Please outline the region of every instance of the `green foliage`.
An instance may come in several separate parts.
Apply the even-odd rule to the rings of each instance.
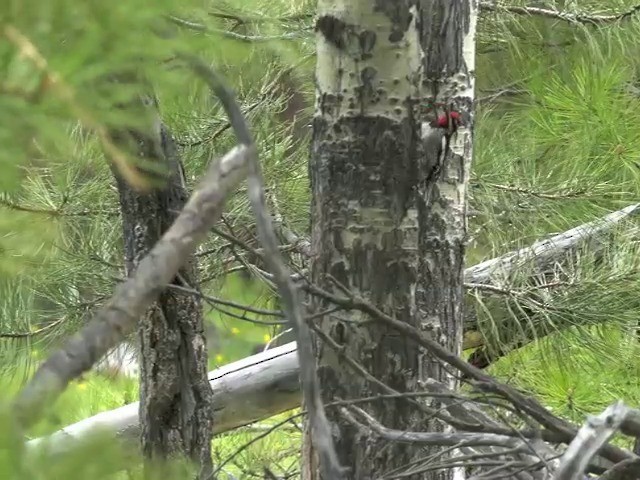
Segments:
[[[589,332],[601,339],[598,349],[584,343],[585,333],[572,329],[557,333],[517,351],[493,365],[489,372],[501,377],[513,385],[535,395],[554,413],[579,424],[583,423],[587,415],[599,413],[613,403],[621,399],[635,406],[640,384],[640,366],[638,354],[639,345],[636,337],[617,327],[604,326],[600,328],[592,327]],[[626,438],[616,442],[627,448],[631,448],[630,440]]]
[[[204,84],[188,72],[175,57],[182,50],[198,54],[215,64],[233,85],[255,132],[265,173],[283,214],[292,227],[307,228],[306,156],[293,147],[291,128],[281,122],[280,115],[292,91],[280,84],[285,76],[292,89],[313,70],[313,41],[305,15],[289,24],[286,19],[311,10],[302,2],[275,2],[255,8],[247,3],[234,10],[238,16],[250,12],[257,22],[238,25],[215,14],[233,9],[230,5],[164,1],[146,4],[135,1],[112,5],[90,1],[78,6],[61,0],[40,4],[0,0],[0,136],[3,146],[0,156],[0,293],[0,356],[6,377],[3,391],[8,397],[59,342],[87,322],[110,295],[123,274],[122,237],[118,200],[111,169],[104,152],[113,146],[103,133],[111,126],[144,126],[147,119],[116,108],[152,88],[159,101],[162,116],[180,144],[190,187],[194,187],[205,167],[236,144],[223,113]],[[121,479],[142,478],[137,456],[99,438],[71,456],[34,458],[27,469],[11,471],[11,454],[0,460],[0,478],[58,479],[63,478]],[[94,414],[137,400],[137,382],[109,379],[93,373],[72,384],[41,421],[30,430],[29,436],[42,436]],[[225,275],[233,254],[226,241],[213,235],[201,249],[200,266],[203,294],[272,310],[273,297],[268,287]],[[271,339],[275,328],[236,319],[239,309],[223,307],[232,315],[218,312],[222,305],[205,303],[208,320],[218,325],[217,346],[210,356],[212,367],[250,354],[255,345]],[[243,232],[250,223],[245,192],[240,191],[231,202],[227,221]],[[275,435],[246,449],[242,455],[266,455],[270,448],[289,449],[295,437]],[[216,443],[216,457],[234,451],[249,434],[241,432],[240,437],[227,436]],[[174,473],[163,466],[157,478],[189,478],[182,465]],[[127,150],[119,152],[128,164],[138,162]],[[114,465],[127,467],[128,473],[113,472]],[[308,99],[311,91],[308,83],[302,87]],[[170,15],[190,22],[172,21]]]
[[[496,29],[484,28],[481,21],[479,52],[487,52],[478,59],[479,98],[487,91],[477,110],[475,154],[471,194],[473,207],[478,213],[469,226],[473,236],[467,263],[471,264],[529,245],[539,239],[574,227],[637,201],[639,190],[637,159],[640,155],[638,106],[640,99],[632,87],[637,81],[637,36],[640,23],[636,18],[598,28],[551,21],[535,16],[512,15],[501,12],[499,18],[483,18]],[[636,328],[638,305],[632,300],[640,291],[637,272],[637,222],[633,219],[623,225],[607,239],[607,248],[598,254],[588,250],[580,252],[575,268],[569,268],[567,262],[553,266],[545,276],[532,281],[525,268],[504,284],[504,294],[485,291],[476,292],[480,328],[491,349],[497,351],[573,327],[573,339],[597,351],[603,346],[603,338],[593,326],[616,325],[631,334]],[[543,345],[569,357],[571,350],[560,347],[554,341]],[[632,6],[629,1],[606,6],[613,11],[624,11]],[[585,14],[594,6],[581,1],[575,8]],[[605,366],[607,358],[599,357]]]
[[[283,114],[291,96],[300,92],[307,116],[313,107],[313,1],[270,1],[256,0],[207,3],[133,0],[119,3],[0,0],[0,336],[0,359],[8,380],[2,391],[9,396],[52,348],[81,326],[107,300],[123,274],[121,227],[112,173],[104,153],[110,139],[95,134],[113,125],[139,125],[147,119],[114,108],[153,87],[163,116],[179,143],[191,188],[209,164],[236,144],[221,108],[203,84],[182,67],[175,54],[185,50],[214,62],[233,86],[257,138],[272,205],[298,234],[308,232],[309,204],[307,169],[308,142]],[[588,221],[637,201],[640,148],[638,18],[597,27],[499,11],[480,16],[477,64],[477,97],[471,203],[477,214],[470,222],[471,240],[467,263],[471,265]],[[629,221],[613,234],[609,247],[598,253],[581,251],[574,269],[560,264],[532,283],[524,270],[504,285],[505,293],[474,292],[480,330],[493,352],[535,339],[534,343],[499,361],[492,371],[536,392],[559,413],[577,421],[618,397],[632,402],[638,393],[636,331],[640,293],[636,219]],[[264,310],[277,310],[270,285],[230,274],[242,252],[213,234],[198,252],[203,294]],[[19,473],[8,454],[0,458],[0,478],[68,478],[123,479],[108,466],[126,464],[131,478],[139,478],[138,458],[132,459],[113,445],[97,439],[77,456],[55,460],[44,456]],[[44,420],[28,432],[34,437],[138,398],[135,382],[90,375],[70,387]],[[258,344],[273,336],[275,328],[237,317],[270,322],[278,318],[249,312],[213,300],[204,302],[207,320],[217,325],[217,344],[209,359],[212,367],[246,356]],[[269,464],[282,475],[295,470],[299,434],[290,432],[272,435],[244,450],[227,468],[237,476]],[[224,226],[255,247],[245,190],[231,199]],[[559,9],[624,11],[634,4],[630,0],[608,1],[556,2]],[[255,433],[245,430],[216,439],[214,451],[218,462],[239,449]],[[277,467],[275,451],[283,453]],[[125,151],[126,162],[136,161]]]

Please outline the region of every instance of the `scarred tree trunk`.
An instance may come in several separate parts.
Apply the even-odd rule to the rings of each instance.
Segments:
[[[310,171],[312,190],[312,280],[330,291],[338,282],[400,320],[432,333],[435,339],[455,352],[460,350],[462,326],[464,241],[466,232],[465,199],[471,156],[471,113],[475,8],[469,0],[407,1],[379,0],[318,0],[317,37],[316,103]],[[419,392],[421,380],[430,377],[453,382],[439,364],[432,360],[412,341],[377,323],[358,324],[368,318],[355,311],[324,316],[317,326],[344,348],[343,353],[361,363],[373,376],[399,392]],[[336,448],[342,465],[350,469],[350,479],[374,479],[404,468],[429,452],[410,444],[392,443],[360,433],[334,409],[326,411],[336,430]],[[449,105],[462,114],[464,123],[454,137],[441,174],[433,179],[421,169],[421,125],[434,119],[438,102]],[[321,377],[325,402],[371,396],[385,392],[350,370],[329,347],[317,342],[318,362],[324,366]],[[367,403],[365,409],[384,425],[395,429],[425,431],[444,428],[405,398]],[[303,458],[303,479],[321,479],[307,427]],[[450,471],[409,474],[406,478],[450,478]],[[312,306],[317,312],[328,306],[317,300]]]
[[[199,479],[212,478],[211,440],[213,433],[212,417],[213,413],[212,394],[207,375],[208,360],[201,304],[197,297],[167,290],[161,293],[158,301],[140,321],[138,332],[140,351],[140,414],[142,451],[147,459],[162,461],[169,458],[186,457],[194,461],[200,469]],[[134,146],[139,157],[151,162],[165,172],[163,185],[148,193],[141,193],[131,188],[121,177],[116,174],[122,214],[126,273],[130,275],[182,209],[187,199],[181,163],[171,133],[161,122],[155,107],[146,106],[145,110],[152,118],[148,132],[142,129],[114,132],[119,144]],[[196,264],[193,260],[180,269],[173,283],[188,287],[198,287]]]

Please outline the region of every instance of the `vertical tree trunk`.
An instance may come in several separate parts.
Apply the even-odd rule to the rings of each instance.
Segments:
[[[473,12],[470,0],[408,1],[378,0],[319,0],[317,23],[317,94],[310,168],[312,191],[312,280],[326,289],[334,289],[335,280],[400,320],[432,333],[437,340],[456,352],[461,345],[466,185],[471,156],[470,130],[461,128],[439,177],[430,178],[420,169],[422,123],[432,121],[436,114],[429,101],[452,103],[470,126],[473,59]],[[431,360],[409,339],[377,323],[357,324],[368,318],[356,311],[325,316],[317,325],[344,348],[344,353],[360,362],[372,375],[400,393],[420,390],[420,381],[428,377],[450,380],[437,362]],[[342,465],[350,469],[349,479],[375,479],[429,454],[412,444],[390,443],[373,436],[363,436],[334,409],[328,409],[328,417],[336,427],[336,446]],[[325,401],[360,398],[384,392],[350,370],[328,346],[317,343],[318,362],[329,367],[320,372]],[[390,428],[425,431],[444,428],[403,398],[366,404],[366,411]],[[321,479],[307,428],[303,459],[303,479]],[[410,475],[405,478],[450,478],[449,472]],[[323,302],[315,301],[314,310],[326,308]]]
[[[199,479],[209,478],[212,472],[211,441],[213,431],[212,416],[212,393],[207,376],[208,358],[204,334],[201,302],[196,297],[167,290],[161,293],[158,301],[139,322],[140,362],[140,416],[143,454],[149,459],[162,461],[168,458],[184,456],[196,462],[200,470]],[[152,114],[154,127],[146,131],[139,130],[121,131],[115,134],[119,144],[134,143],[138,156],[169,172],[164,185],[146,194],[135,191],[116,174],[122,214],[126,271],[130,275],[182,209],[187,199],[181,164],[172,135],[160,120],[155,108]],[[198,282],[195,258],[190,263],[182,267],[174,280],[175,284],[197,288]]]
[[[476,12],[472,10],[472,0],[421,0],[421,43],[425,52],[424,59],[423,105],[428,106],[421,111],[423,125],[444,109],[460,112],[463,116],[463,124],[451,139],[450,150],[441,175],[435,182],[421,182],[418,189],[417,203],[420,232],[419,236],[420,280],[416,295],[423,327],[431,331],[450,350],[458,353],[462,343],[462,309],[464,305],[464,258],[466,229],[466,198],[472,155],[471,121],[473,106],[475,22]],[[427,372],[429,376],[447,380],[447,374],[441,369]],[[418,173],[421,179],[425,177],[425,173]]]
[[[467,230],[466,199],[472,159],[472,124],[474,89],[476,8],[474,0],[421,0],[421,43],[423,50],[423,105],[435,107],[421,110],[423,126],[440,112],[452,110],[462,114],[462,125],[451,139],[450,149],[442,172],[436,182],[421,181],[418,189],[417,208],[420,227],[418,249],[420,259],[419,278],[416,300],[422,328],[432,333],[433,337],[449,350],[459,354],[462,348],[464,295],[464,257]],[[457,388],[457,379],[427,356],[427,376],[449,383],[452,389]],[[443,478],[453,472],[442,472],[437,478]],[[434,422],[431,429],[439,429],[443,426]],[[419,178],[424,179],[426,172],[419,172]],[[438,409],[437,401],[431,404]]]

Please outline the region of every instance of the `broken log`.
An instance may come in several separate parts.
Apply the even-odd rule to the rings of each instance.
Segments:
[[[275,415],[300,406],[301,396],[298,378],[298,361],[295,341],[288,344],[248,357],[224,366],[209,373],[209,380],[214,393],[214,433],[219,434]],[[95,435],[101,435],[124,442],[128,440],[138,440],[140,429],[138,414],[139,403],[135,402],[113,410],[100,413],[59,430],[51,435],[30,440],[26,443],[27,451],[45,447],[50,454],[57,455],[73,450],[75,446]]]

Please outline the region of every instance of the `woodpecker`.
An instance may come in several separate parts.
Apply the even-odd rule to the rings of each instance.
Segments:
[[[453,111],[441,115],[428,124],[424,124],[422,130],[422,139],[424,151],[422,168],[423,178],[427,181],[432,180],[435,176],[439,175],[442,168],[445,156],[449,148],[450,140],[454,133],[456,133],[461,117],[458,112]]]

